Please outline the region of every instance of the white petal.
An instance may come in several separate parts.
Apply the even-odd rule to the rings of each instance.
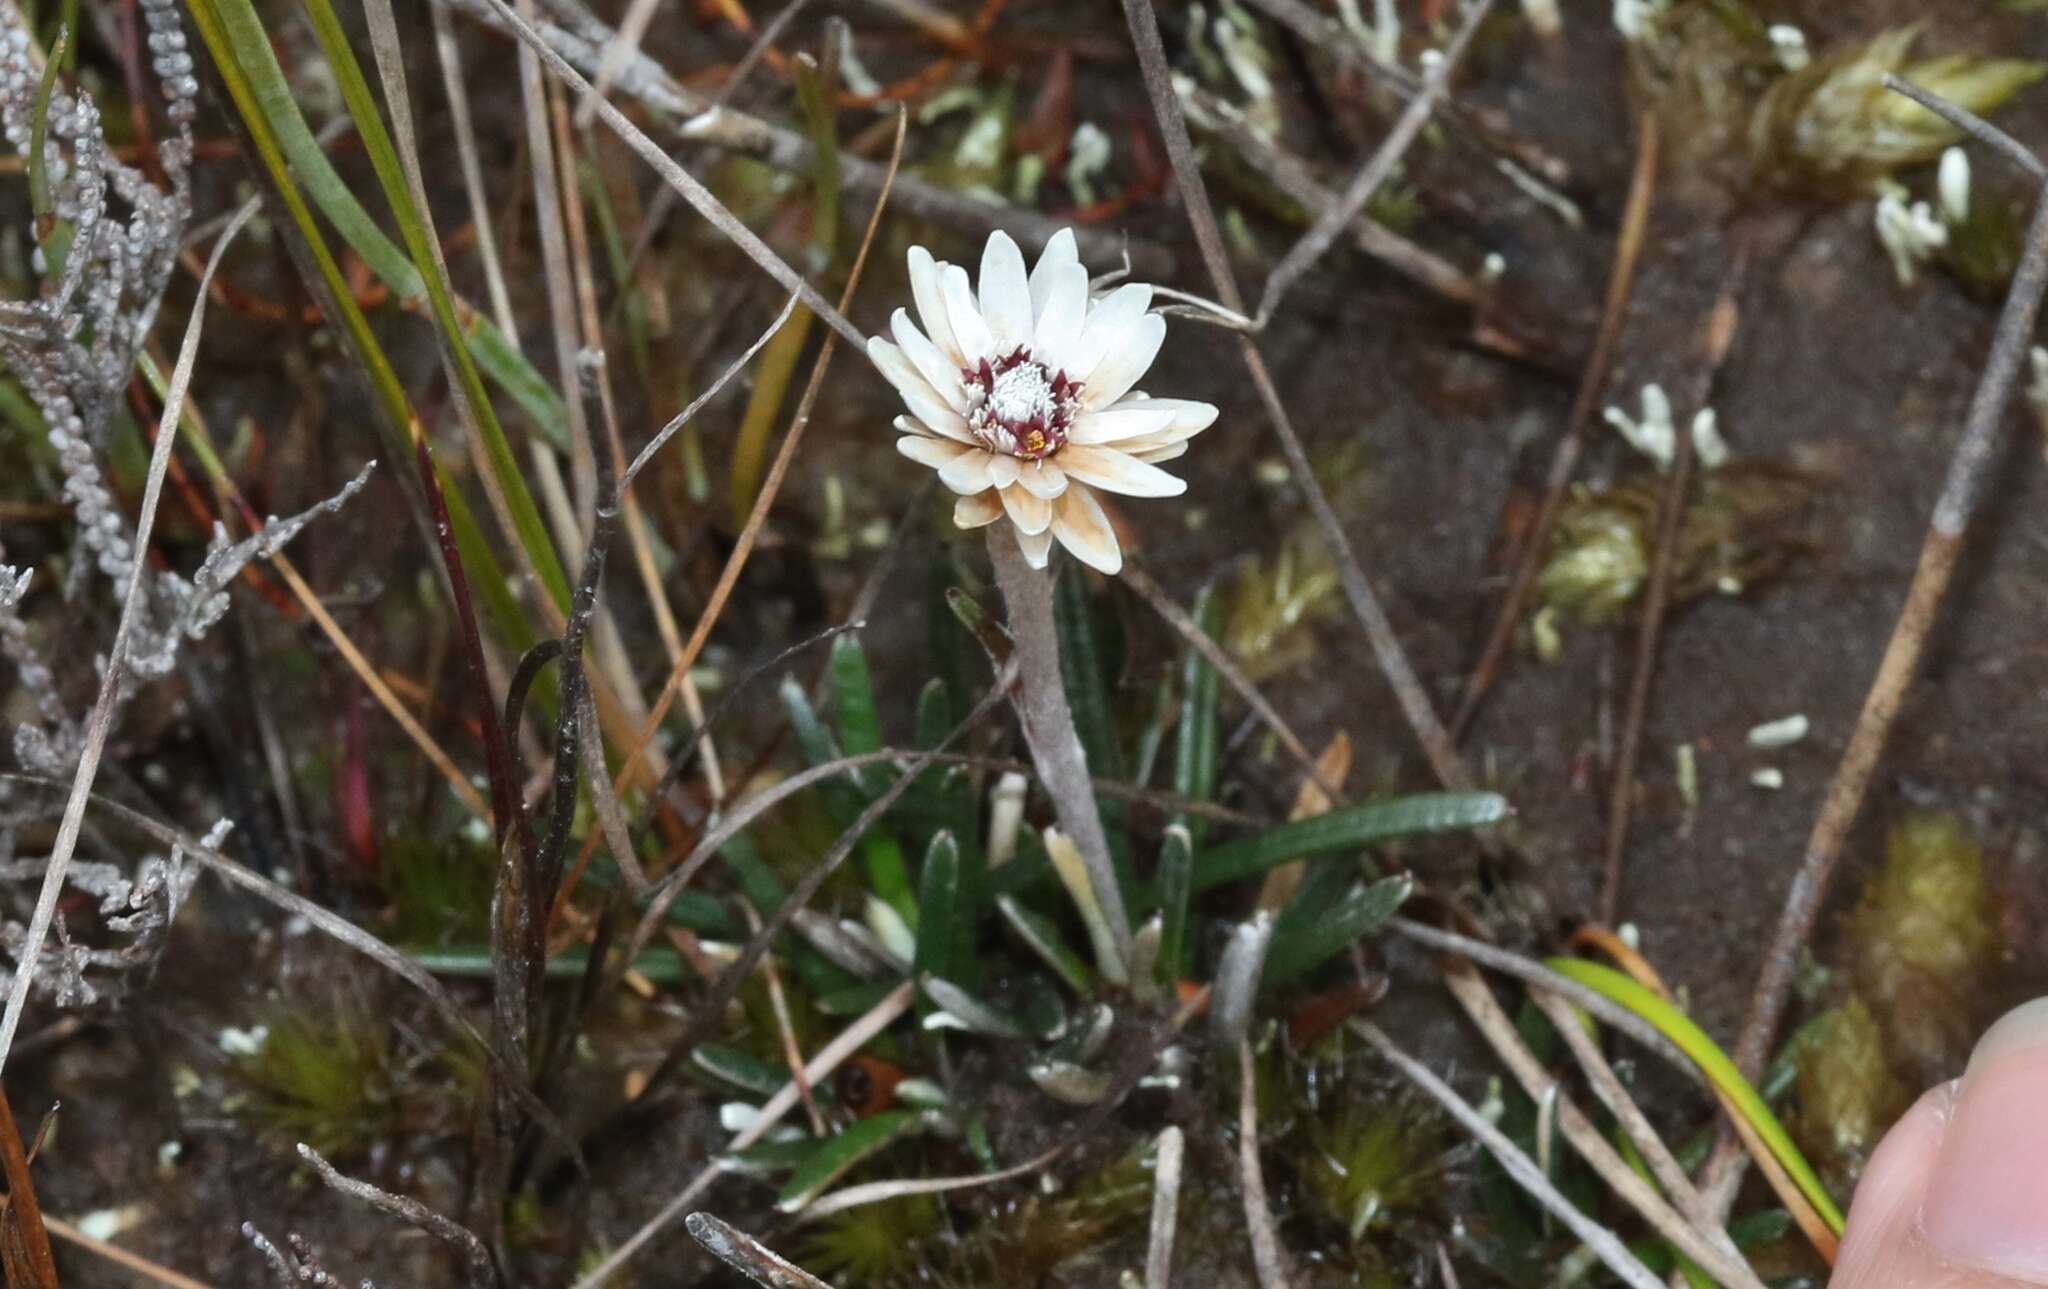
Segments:
[[[984,492],[957,497],[953,516],[955,525],[962,529],[972,529],[985,526],[993,522],[1003,514],[1003,508],[996,494],[992,489]]]
[[[1072,479],[1126,495],[1141,497],[1159,497],[1180,495],[1187,488],[1184,481],[1112,448],[1068,444],[1059,454],[1059,464]]]
[[[990,488],[989,467],[992,455],[984,450],[976,449],[961,454],[939,471],[940,482],[954,492],[965,495],[982,492]]]
[[[992,484],[999,488],[1007,488],[1016,482],[1020,472],[1020,462],[1017,458],[1006,453],[996,452],[991,454],[989,476]]]
[[[910,319],[907,312],[899,307],[891,317],[891,330],[903,354],[923,377],[932,391],[957,412],[964,413],[969,407],[958,364],[952,362]]]
[[[1087,306],[1088,282],[1086,270],[1076,263],[1052,272],[1045,303],[1037,315],[1031,344],[1034,356],[1054,370],[1063,370],[1078,347]]]
[[[1047,565],[1053,537],[1049,531],[1030,536],[1012,528],[1013,532],[1028,565],[1035,569],[1044,569]]]
[[[1173,429],[1189,437],[1210,427],[1219,416],[1219,409],[1214,405],[1194,400],[1166,399],[1143,399],[1137,404],[1148,410],[1172,410],[1175,414]],[[1118,406],[1132,406],[1132,400],[1126,400]]]
[[[961,266],[946,264],[941,269],[941,286],[947,317],[951,325],[962,367],[973,367],[983,359],[997,357],[994,340],[988,325],[975,301],[966,272]]]
[[[1083,445],[1117,444],[1130,439],[1148,438],[1169,429],[1175,421],[1175,414],[1171,408],[1154,409],[1139,403],[1126,402],[1113,408],[1083,413],[1076,418],[1069,434],[1069,443]]]
[[[1108,339],[1100,361],[1086,378],[1082,398],[1085,406],[1099,408],[1110,406],[1123,397],[1151,366],[1164,340],[1166,325],[1164,316],[1148,313]]]
[[[1110,338],[1121,334],[1145,314],[1151,302],[1152,290],[1148,285],[1134,283],[1122,286],[1093,304],[1087,315],[1079,341],[1068,357],[1067,373],[1077,380],[1086,380],[1106,352]],[[1104,405],[1113,400],[1101,400]]]
[[[949,429],[942,431],[915,417],[909,416],[898,416],[894,422],[895,428],[906,434],[918,434],[979,447],[979,443],[966,428],[964,422],[959,422],[959,430]]]
[[[1178,458],[1186,453],[1188,445],[1184,439],[1161,446],[1141,449],[1129,453],[1142,462],[1153,464]]]
[[[999,493],[1003,508],[1020,532],[1027,535],[1043,534],[1050,527],[1053,517],[1052,503],[1016,486],[1001,488]]]
[[[990,235],[983,252],[978,281],[978,298],[981,313],[994,339],[996,353],[1004,354],[1021,345],[1029,345],[1032,337],[1032,299],[1022,255],[1014,240],[999,230]]]
[[[1062,228],[1050,238],[1031,272],[1029,282],[1033,305],[1034,318],[1043,314],[1056,276],[1068,265],[1079,266],[1075,234],[1072,228]]]
[[[956,366],[965,364],[948,317],[941,282],[943,267],[921,246],[912,246],[908,254],[909,276],[914,300],[925,331],[939,350],[950,358]]]
[[[1089,488],[1072,486],[1055,504],[1052,533],[1073,555],[1084,563],[1106,574],[1118,574],[1122,565],[1121,550],[1113,527]]]
[[[917,435],[910,435],[897,440],[896,447],[900,454],[912,460],[937,469],[943,469],[964,453],[973,452],[977,449],[948,440]]]
[[[878,370],[896,387],[906,407],[923,423],[942,435],[964,441],[972,441],[972,436],[964,420],[932,387],[901,349],[881,337],[871,337],[868,344],[868,353]]]
[[[1018,481],[1020,486],[1043,498],[1050,500],[1062,494],[1068,486],[1066,475],[1054,461],[1043,460],[1020,467]]]

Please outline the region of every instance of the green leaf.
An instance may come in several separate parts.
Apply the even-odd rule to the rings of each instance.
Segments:
[[[414,271],[415,294],[424,294],[474,419],[474,426],[491,473],[503,495],[518,542],[524,547],[534,571],[562,611],[569,609],[570,589],[563,567],[484,386],[460,324],[453,296],[435,253],[435,240],[426,215],[415,204],[398,154],[330,0],[305,0],[306,9],[339,83],[348,110],[398,224]],[[250,21],[256,21],[248,0],[218,0],[225,14],[248,8]]]
[[[1174,791],[1183,797],[1206,802],[1215,799],[1219,743],[1218,710],[1220,699],[1220,676],[1199,651],[1190,647],[1184,656],[1181,672],[1181,710],[1176,739],[1174,770]],[[1197,595],[1192,614],[1204,633],[1214,638],[1220,631],[1221,609],[1213,587],[1205,586]],[[1204,819],[1189,820],[1190,835],[1199,844],[1207,828]]]
[[[834,1017],[860,1016],[871,1010],[901,982],[885,981],[863,982],[817,996],[816,1005],[821,1014]]]
[[[786,1214],[799,1211],[850,1169],[918,1128],[923,1120],[918,1111],[893,1109],[858,1120],[844,1131],[822,1143],[799,1164],[778,1196],[777,1207]]]
[[[1601,993],[1650,1022],[1696,1064],[1756,1132],[1817,1213],[1837,1235],[1843,1231],[1844,1218],[1817,1175],[1794,1144],[1786,1130],[1738,1068],[1697,1024],[1658,994],[1619,971],[1579,958],[1550,958],[1545,965]]]
[[[1061,979],[1074,992],[1085,996],[1093,992],[1094,974],[1081,957],[1064,942],[1052,921],[1025,907],[1013,896],[998,897],[997,906],[1007,924]]]
[[[835,637],[831,658],[831,671],[841,745],[849,756],[880,750],[882,744],[876,707],[867,660],[860,642],[849,633]]]
[[[1098,778],[1122,779],[1125,771],[1107,679],[1108,674],[1084,577],[1071,567],[1055,580],[1055,613],[1061,668],[1075,725],[1090,772]],[[1097,804],[1122,896],[1128,906],[1134,895],[1136,882],[1122,801],[1099,794]]]
[[[1292,921],[1286,935],[1276,934],[1270,945],[1262,978],[1262,988],[1268,989],[1296,981],[1361,938],[1374,933],[1396,912],[1412,890],[1413,880],[1404,875],[1388,878],[1356,890],[1333,906],[1323,903],[1323,894],[1312,887],[1305,889],[1283,917]],[[1296,906],[1313,893],[1318,907],[1303,910],[1299,917],[1292,917]]]
[[[691,1062],[696,1068],[720,1082],[740,1091],[766,1098],[775,1095],[790,1079],[790,1070],[770,1063],[740,1049],[722,1043],[699,1043],[691,1053]]]
[[[960,852],[950,832],[937,833],[926,852],[920,877],[917,929],[913,971],[918,977],[966,978],[973,965],[970,958],[972,924],[963,898]]]
[[[1162,929],[1157,965],[1158,978],[1163,985],[1172,986],[1187,969],[1187,933],[1189,904],[1193,888],[1194,850],[1191,834],[1183,823],[1177,822],[1167,827],[1160,851],[1157,882]]]
[[[742,832],[728,839],[717,852],[733,873],[748,901],[763,918],[774,916],[787,898],[787,890],[760,855],[752,839]]]
[[[1030,1032],[1022,1020],[985,1002],[958,984],[937,978],[925,977],[920,980],[921,989],[934,1004],[970,1031],[995,1037],[1019,1039],[1030,1037]],[[931,1023],[937,1016],[926,1020],[927,1028],[940,1028]]]
[[[1403,836],[1466,829],[1500,821],[1510,813],[1506,799],[1491,792],[1440,792],[1414,795],[1358,804],[1299,821],[1278,825],[1257,834],[1203,851],[1196,862],[1192,888],[1196,892],[1259,874],[1292,860],[1356,850],[1366,845]]]

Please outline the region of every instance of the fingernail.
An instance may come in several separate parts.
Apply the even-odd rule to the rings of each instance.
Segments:
[[[2020,1006],[1997,1022],[1978,1044],[1960,1083],[1933,1170],[1922,1214],[1922,1234],[1935,1251],[1952,1261],[2048,1286],[2048,997]]]

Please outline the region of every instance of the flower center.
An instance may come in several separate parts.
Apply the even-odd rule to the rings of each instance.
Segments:
[[[971,404],[966,418],[979,441],[990,450],[1029,460],[1043,460],[1066,444],[1069,429],[1078,410],[1080,383],[1034,359],[1027,347],[1020,346],[1007,355],[962,370],[962,376]]]

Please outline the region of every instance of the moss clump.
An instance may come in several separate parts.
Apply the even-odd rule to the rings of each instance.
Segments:
[[[863,1285],[886,1286],[914,1281],[926,1258],[928,1245],[942,1233],[942,1213],[936,1196],[912,1194],[834,1215],[812,1229],[796,1260],[810,1272],[831,1281]]]
[[[1299,1162],[1303,1201],[1318,1215],[1347,1230],[1354,1245],[1366,1242],[1375,1230],[1417,1210],[1441,1190],[1441,1165],[1449,1145],[1440,1116],[1405,1093],[1382,1097],[1345,1097],[1308,1123],[1306,1144]]]
[[[1882,1031],[1862,997],[1852,996],[1849,1001],[1828,1011],[1809,1023],[1802,1039],[1797,1067],[1798,1110],[1793,1126],[1803,1147],[1811,1154],[1837,1193],[1850,1194],[1878,1140],[1910,1102],[1909,1093],[1887,1064]]]
[[[1232,589],[1223,639],[1250,678],[1260,681],[1312,658],[1315,648],[1310,624],[1335,610],[1341,594],[1334,562],[1321,543],[1298,536],[1284,542],[1269,564],[1255,555],[1242,566]]]
[[[1673,600],[1683,602],[1711,592],[1739,593],[1774,575],[1807,544],[1802,528],[1813,486],[1796,475],[1762,464],[1736,464],[1703,475],[1681,523],[1672,577]],[[1565,506],[1554,531],[1551,555],[1538,577],[1537,591],[1542,604],[1591,623],[1610,623],[1641,594],[1651,567],[1656,522],[1665,480],[1655,474],[1638,474],[1601,489],[1579,488]]]
[[[1760,177],[1793,185],[1859,193],[1899,168],[1931,161],[1961,137],[1960,130],[1883,85],[1886,74],[1896,74],[1976,114],[1987,115],[2048,71],[2048,63],[1956,53],[1914,60],[1910,56],[1923,28],[1917,22],[1828,52],[1774,84],[1755,110],[1750,129],[1750,157]]]
[[[279,1008],[266,1024],[267,1035],[258,1049],[240,1060],[241,1072],[250,1087],[246,1113],[262,1129],[288,1145],[304,1142],[328,1157],[343,1156],[359,1150],[396,1126],[397,1093],[393,1054],[387,1030],[361,1006],[341,1002],[324,1014],[299,1007]]]
[[[1886,1048],[1898,1069],[1919,1085],[1954,1075],[1968,1050],[1974,1030],[1973,1006],[1998,951],[1981,850],[1960,819],[1948,813],[1915,814],[1893,827],[1887,839],[1884,867],[1865,889],[1845,928],[1854,989],[1868,1004],[1884,1032]]]

